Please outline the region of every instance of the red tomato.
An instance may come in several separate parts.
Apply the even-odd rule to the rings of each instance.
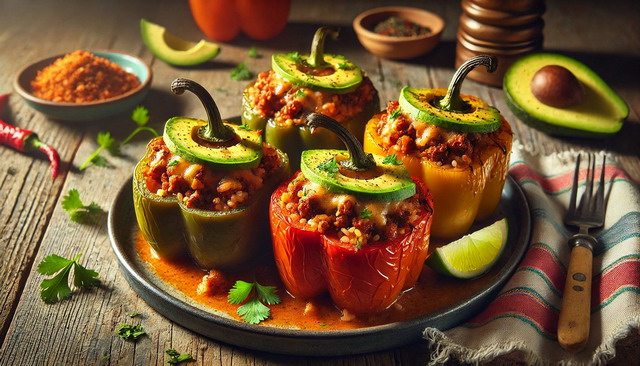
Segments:
[[[284,28],[288,19],[290,8],[290,0],[236,0],[235,3],[238,13],[242,31],[248,36],[256,40],[264,40],[272,38],[279,34]]]
[[[222,42],[231,40],[237,36],[240,31],[240,22],[236,7],[233,1],[223,0],[190,0],[190,7],[192,15],[198,26],[203,33],[213,40]]]

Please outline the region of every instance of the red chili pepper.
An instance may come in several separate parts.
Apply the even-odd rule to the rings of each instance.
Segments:
[[[414,178],[417,190],[430,206],[422,210],[411,231],[392,240],[381,241],[368,244],[359,249],[341,242],[334,237],[305,229],[303,225],[291,221],[280,205],[281,196],[286,190],[288,182],[281,185],[272,195],[270,209],[270,218],[275,259],[280,275],[289,293],[298,298],[311,298],[328,291],[334,303],[342,309],[346,309],[356,314],[364,314],[382,311],[394,303],[403,290],[413,287],[419,276],[428,253],[433,202],[430,194],[424,183]]]
[[[39,150],[46,154],[51,164],[51,173],[53,178],[57,177],[60,160],[59,155],[53,147],[43,143],[33,131],[20,128],[7,123],[0,119],[0,145],[3,145],[11,147],[21,152],[27,152]],[[0,116],[8,100],[9,94],[0,95]]]

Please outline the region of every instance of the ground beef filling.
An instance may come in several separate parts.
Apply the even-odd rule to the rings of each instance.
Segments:
[[[280,200],[280,206],[289,216],[289,220],[298,227],[302,226],[306,230],[315,231],[336,237],[345,244],[351,244],[359,248],[373,242],[394,239],[410,232],[425,208],[430,209],[425,199],[418,194],[401,201],[385,202],[358,201],[351,195],[332,193],[320,186],[307,180],[302,173],[298,173],[288,185]]]
[[[308,88],[296,86],[291,83],[272,70],[258,74],[256,82],[248,87],[245,94],[253,113],[268,119],[273,119],[276,124],[285,126],[294,125],[304,125],[305,121],[303,114],[307,112],[316,112],[324,114],[338,121],[343,122],[363,111],[364,107],[372,100],[375,94],[375,90],[369,78],[365,77],[356,90],[350,93],[339,94],[317,91]]]
[[[427,159],[439,165],[450,165],[454,167],[467,166],[474,161],[479,161],[479,154],[486,146],[499,144],[497,138],[507,127],[504,121],[498,130],[491,133],[464,133],[441,128],[421,121],[413,121],[409,116],[396,112],[399,107],[397,100],[388,103],[387,109],[378,115],[379,119],[375,130],[381,138],[380,143],[384,148],[391,149],[408,155],[412,155]]]
[[[192,164],[169,151],[162,138],[160,137],[150,141],[146,158],[147,163],[142,172],[150,192],[164,197],[172,195],[177,197],[188,207],[216,211],[226,211],[237,208],[248,202],[253,194],[260,190],[264,181],[281,165],[276,149],[264,143],[263,157],[258,168],[228,171],[215,171],[200,164]]]

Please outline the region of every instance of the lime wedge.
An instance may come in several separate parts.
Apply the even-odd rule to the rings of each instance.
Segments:
[[[157,24],[141,19],[140,24],[140,29],[143,41],[149,50],[158,58],[170,64],[180,66],[189,66],[203,63],[217,56],[221,48],[217,44],[203,40],[196,43],[185,40],[167,32],[165,28]]]
[[[458,278],[467,279],[473,278],[481,275],[488,271],[497,260],[502,252],[506,244],[508,231],[508,224],[505,218],[486,227],[476,231],[448,244],[436,249],[427,259],[426,264],[437,272]]]

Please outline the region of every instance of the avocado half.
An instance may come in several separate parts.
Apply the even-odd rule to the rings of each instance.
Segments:
[[[217,44],[201,40],[198,43],[187,41],[167,32],[165,28],[157,24],[141,19],[140,24],[140,29],[143,41],[148,49],[158,58],[170,64],[180,66],[189,66],[203,63],[217,56],[221,48]]]
[[[608,137],[618,132],[629,112],[628,106],[596,73],[582,63],[569,57],[557,54],[545,53],[540,53],[523,57],[510,66],[505,74],[503,82],[504,96],[509,107],[519,119],[535,128],[547,133],[557,135],[583,137]],[[585,92],[585,98],[579,105],[563,108],[558,108],[547,105],[539,101],[533,94],[531,90],[531,82],[535,73],[543,67],[549,65],[560,65],[571,71],[582,85]]]

